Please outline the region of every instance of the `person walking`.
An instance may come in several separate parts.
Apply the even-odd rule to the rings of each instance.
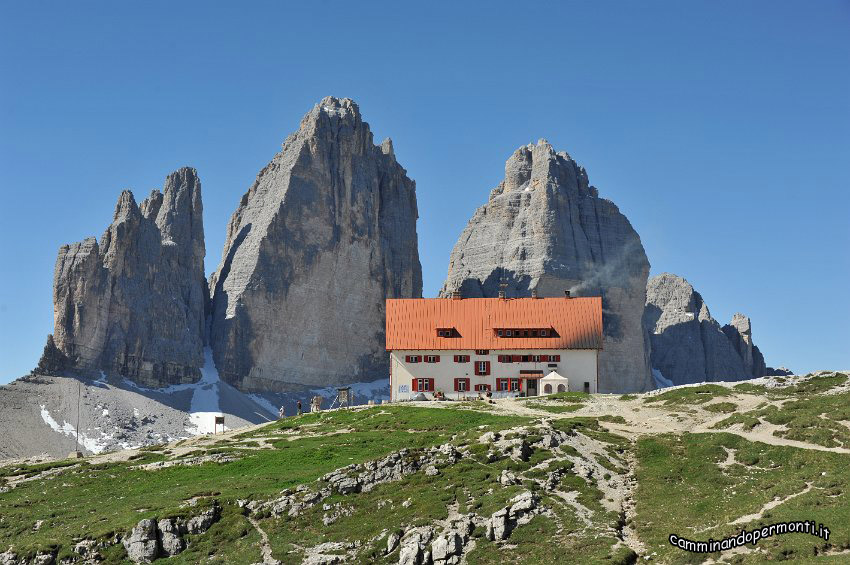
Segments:
[[[285,417],[285,409],[283,405],[281,405],[279,409],[279,419],[284,419]]]
[[[298,416],[302,415],[302,404],[300,398],[297,402],[297,414]]]

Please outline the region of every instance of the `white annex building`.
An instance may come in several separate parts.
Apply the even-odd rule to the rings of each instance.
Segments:
[[[490,391],[496,396],[549,394],[567,390],[593,392],[598,389],[598,355],[602,347],[602,297],[524,298],[461,298],[456,295],[452,298],[422,299],[388,299],[386,311],[386,346],[390,354],[391,400],[407,400],[421,393],[431,399],[437,391],[450,398],[477,396],[478,392]]]

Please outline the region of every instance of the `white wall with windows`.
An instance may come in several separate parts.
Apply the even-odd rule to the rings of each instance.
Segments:
[[[485,351],[458,350],[423,351],[419,350],[399,350],[390,352],[390,375],[391,397],[392,401],[407,400],[421,392],[431,399],[438,390],[449,398],[476,397],[478,391],[490,390],[494,397],[513,396],[528,390],[528,377],[536,376],[528,371],[537,371],[541,377],[554,370],[569,379],[569,391],[597,392],[597,350],[489,350]],[[504,362],[505,356],[520,357],[521,361]],[[537,390],[538,395],[543,394],[542,390]]]

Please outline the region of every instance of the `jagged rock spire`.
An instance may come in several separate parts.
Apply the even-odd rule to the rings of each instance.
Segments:
[[[162,192],[156,190],[139,206],[130,190],[121,191],[111,224],[98,242],[94,237],[59,248],[54,274],[54,332],[48,343],[51,355],[44,358],[45,368],[58,369],[52,360],[65,359],[62,369],[85,375],[107,374],[124,376],[141,384],[152,386],[197,380],[203,361],[203,331],[207,291],[203,272],[204,240],[200,182],[194,169],[183,168],[167,176]]]
[[[389,373],[384,346],[384,300],[389,297],[421,297],[422,283],[416,232],[417,208],[414,183],[396,161],[390,140],[376,147],[370,130],[352,99],[326,97],[304,116],[298,130],[285,139],[282,149],[262,171],[241,200],[230,221],[220,265],[211,279],[212,303],[211,340],[219,373],[225,380],[245,390],[263,389],[280,390],[302,386],[322,386],[384,377]]]
[[[568,289],[575,295],[602,295],[604,311],[604,348],[600,355],[599,387],[604,392],[642,391],[652,388],[648,360],[648,349],[641,326],[649,264],[639,237],[627,219],[611,201],[599,198],[597,189],[589,184],[586,171],[565,152],[556,152],[546,139],[517,149],[506,162],[504,180],[491,191],[488,201],[475,212],[452,251],[447,278],[440,294],[445,295],[458,288],[465,297],[497,297],[503,278],[507,296],[529,296],[534,289],[540,297],[561,296]]]

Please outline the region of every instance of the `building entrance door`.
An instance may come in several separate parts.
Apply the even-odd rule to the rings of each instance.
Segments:
[[[538,379],[526,379],[527,387],[527,396],[538,396]]]

